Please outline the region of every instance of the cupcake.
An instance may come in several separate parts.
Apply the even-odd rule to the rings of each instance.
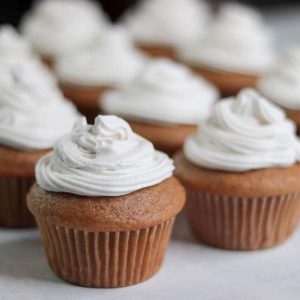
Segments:
[[[49,264],[58,277],[74,284],[90,287],[121,287],[139,283],[153,276],[159,269],[162,263],[176,214],[182,209],[185,199],[184,189],[172,175],[173,163],[166,154],[155,150],[152,144],[132,131],[129,125],[123,120],[114,116],[97,116],[94,125],[88,125],[84,119],[77,123],[72,132],[60,138],[54,147],[54,151],[40,159],[36,167],[37,184],[32,187],[27,199],[28,206],[36,218],[41,234]]]
[[[187,210],[190,226],[199,239],[206,244],[221,248],[236,250],[254,250],[272,247],[285,241],[294,231],[299,218],[300,200],[300,164],[300,142],[296,136],[294,123],[286,118],[284,111],[270,102],[252,89],[243,89],[237,96],[220,101],[215,107],[211,117],[201,124],[201,130],[187,139],[183,151],[175,155],[176,176],[184,183],[187,191]]]
[[[99,6],[94,2],[83,0],[47,0],[40,1],[26,14],[21,23],[21,30],[25,36],[31,43],[36,52],[40,55],[45,63],[52,67],[53,62],[56,57],[67,53],[75,48],[83,46],[87,43],[106,26],[106,20]]]
[[[190,47],[180,49],[179,54],[180,58],[192,68],[195,73],[203,76],[218,86],[223,95],[231,95],[235,94],[242,88],[255,86],[258,79],[268,71],[274,62],[274,54],[271,45],[271,39],[260,14],[256,11],[246,6],[231,3],[221,6],[220,11],[206,35],[195,44]]]
[[[201,120],[207,118],[211,111],[213,105],[218,98],[218,91],[214,86],[203,79],[195,76],[184,66],[167,59],[158,59],[149,62],[136,77],[128,84],[120,87],[116,90],[107,93],[100,104],[104,113],[115,114],[124,117],[130,124],[134,131],[151,141],[156,148],[168,153],[172,153],[181,148],[184,142],[185,138],[196,131],[196,124]]]
[[[60,83],[61,88],[65,96],[73,101],[81,112],[87,117],[89,121],[93,121],[95,117],[99,112],[98,107],[98,102],[104,92],[120,84],[123,84],[131,80],[139,71],[144,63],[144,57],[134,47],[128,34],[120,28],[116,27],[109,30],[103,35],[98,35],[93,41],[82,48],[59,58],[55,66],[55,70]]]
[[[69,103],[65,101],[57,88],[43,76],[43,73],[37,72],[36,66],[29,63],[17,63],[13,65],[11,62],[6,64],[1,60],[0,67],[0,177],[0,226],[11,227],[29,227],[35,225],[34,219],[27,208],[26,203],[26,195],[30,188],[34,180],[34,172],[35,164],[41,156],[48,152],[60,135],[70,131],[78,116],[74,107]]]
[[[125,26],[132,34],[138,47],[150,56],[176,58],[175,48],[184,46],[184,45],[193,43],[204,34],[210,13],[208,6],[205,2],[198,0],[145,0],[137,7],[126,14],[123,22]]]
[[[11,25],[6,24],[0,26],[0,60],[10,60],[14,62],[24,59],[33,59],[33,52],[29,43],[20,35],[18,33]]]
[[[286,54],[283,60],[268,74],[262,79],[258,83],[258,88],[261,93],[280,106],[286,111],[287,116],[295,122],[299,132],[300,126],[300,47],[296,47],[289,50]]]

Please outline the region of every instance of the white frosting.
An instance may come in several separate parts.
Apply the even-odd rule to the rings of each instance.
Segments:
[[[2,25],[0,28],[0,69],[5,69],[1,71],[5,74],[0,74],[0,76],[5,76],[9,77],[7,70],[11,68],[16,68],[16,66],[21,66],[21,68],[25,68],[27,71],[37,75],[35,79],[41,82],[47,83],[54,86],[57,84],[55,77],[49,69],[42,63],[38,57],[33,51],[30,45],[27,40],[23,37],[10,25]]]
[[[217,90],[214,86],[202,79],[193,75],[186,67],[166,59],[162,59],[149,62],[133,81],[115,91],[110,92],[105,95],[101,102],[101,107],[105,112],[135,119],[140,119],[144,121],[177,124],[197,124],[199,120],[206,118],[210,114],[212,107],[219,95]]]
[[[286,108],[294,110],[300,110],[300,47],[289,50],[286,54],[286,56],[283,61],[279,63],[277,67],[258,83],[258,89],[267,97],[279,105]]]
[[[54,152],[42,158],[38,163],[36,167],[36,179],[41,188],[48,191],[73,193],[74,194],[88,196],[115,196],[124,195],[143,188],[157,184],[171,176],[174,168],[172,160],[165,154],[154,149],[152,144],[137,134],[133,133],[129,125],[123,120],[114,116],[98,116],[95,120],[95,125],[87,125],[85,119],[78,122],[71,133],[64,136],[59,139],[54,148]]]
[[[33,57],[33,53],[30,44],[21,36],[18,33],[11,25],[3,25],[1,26],[0,27],[0,60],[7,60],[18,61],[18,60],[31,58]]]
[[[208,6],[205,2],[198,0],[145,0],[134,10],[130,11],[125,19],[125,25],[130,31],[138,42],[141,42],[153,44],[160,44],[172,46],[181,46],[186,44],[193,43],[202,36],[206,28],[210,13]]]
[[[38,53],[49,57],[60,55],[68,52],[87,43],[92,38],[104,27],[105,19],[101,12],[100,7],[94,2],[83,0],[45,0],[38,2],[36,6],[26,15],[22,22],[21,27],[22,31],[32,44]]]
[[[11,80],[11,70],[15,70],[17,72],[20,68],[23,73],[29,76],[33,76],[35,80],[35,85],[39,86],[42,85],[49,87],[47,88],[57,89],[57,81],[54,75],[40,60],[35,57],[28,58],[19,56],[21,57],[13,59],[0,58],[0,78],[8,78],[8,80]]]
[[[218,15],[204,38],[194,45],[181,49],[180,54],[184,60],[197,65],[234,72],[258,75],[269,70],[274,62],[274,54],[271,45],[271,38],[270,34],[266,29],[262,19],[258,12],[246,6],[231,3],[222,6]]]
[[[239,172],[262,168],[283,167],[292,165],[300,161],[300,143],[295,134],[295,124],[286,118],[284,111],[264,98],[254,90],[250,89],[244,89],[238,94],[236,98],[229,98],[219,102],[215,107],[213,113],[210,118],[206,121],[200,124],[200,130],[194,135],[188,138],[184,146],[184,153],[188,160],[197,165],[212,169]]]
[[[27,63],[5,64],[0,64],[0,144],[23,150],[30,150],[47,149],[52,147],[57,139],[63,134],[68,133],[79,116],[73,105],[69,102],[64,100],[62,95],[51,80],[40,71],[35,64],[28,61]]]
[[[74,84],[90,86],[114,85],[126,82],[132,79],[140,69],[144,62],[144,58],[134,47],[127,33],[120,28],[116,27],[117,28],[112,28],[104,34],[99,35],[84,47],[67,55],[60,57],[57,62],[55,69],[60,81]]]

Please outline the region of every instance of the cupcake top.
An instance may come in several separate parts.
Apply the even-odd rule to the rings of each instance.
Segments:
[[[28,62],[22,64],[18,63],[14,64],[0,64],[0,144],[10,147],[23,150],[38,150],[51,148],[57,139],[63,134],[70,130],[78,117],[78,113],[71,103],[67,102],[59,91],[55,86],[33,63]]]
[[[188,160],[197,165],[210,169],[240,172],[264,168],[281,167],[290,166],[300,161],[300,144],[299,140],[296,136],[294,123],[286,118],[284,111],[270,102],[252,89],[244,89],[236,97],[228,98],[221,101],[216,105],[210,118],[200,124],[200,130],[194,135],[188,138],[184,146],[184,153]]]
[[[208,6],[205,2],[198,0],[145,0],[136,9],[129,12],[126,17],[124,23],[133,35],[136,41],[144,43],[155,44],[161,44],[171,46],[180,46],[194,42],[202,36],[205,30],[210,13]]]
[[[100,34],[84,47],[59,58],[55,67],[57,75],[60,81],[68,83],[89,86],[115,85],[129,81],[137,74],[144,62],[144,57],[135,49],[129,36],[125,31],[118,27],[107,30],[105,34]]]
[[[178,124],[196,124],[200,120],[206,118],[210,113],[212,107],[219,95],[217,89],[211,84],[200,78],[195,76],[184,66],[166,59],[157,59],[149,62],[137,76],[132,82],[119,88],[118,90],[107,93],[101,101],[101,107],[105,112],[140,120],[151,122]]]
[[[181,55],[183,59],[193,64],[222,70],[257,75],[265,72],[270,68],[274,62],[274,54],[271,45],[271,40],[270,33],[266,30],[265,25],[260,14],[256,11],[246,6],[238,4],[225,4],[221,7],[218,15],[204,38],[194,45],[181,50],[179,54]]]
[[[21,36],[18,33],[11,25],[4,25],[0,26],[0,59],[2,60],[3,59],[7,60],[7,59],[15,61],[25,58],[32,58],[33,55],[31,47],[27,41]]]
[[[84,0],[47,0],[43,1],[39,1],[29,13],[24,18],[21,25],[21,30],[32,44],[35,50],[40,54],[47,56],[56,56],[66,53],[75,48],[85,44],[97,33],[105,26],[105,19],[99,7],[95,2]]]
[[[258,85],[258,89],[267,97],[271,100],[275,102],[279,105],[286,108],[291,109],[300,110],[300,46],[288,50],[284,59],[268,74],[264,78],[259,81]]]
[[[76,123],[72,132],[60,138],[57,142],[52,153],[48,154],[39,161],[36,167],[36,176],[37,182],[41,188],[47,191],[72,193],[72,194],[88,196],[116,196],[128,194],[134,191],[157,184],[171,176],[174,169],[172,160],[165,154],[155,150],[151,143],[133,132],[128,124],[123,120],[115,116],[99,116],[95,120],[95,125],[87,125],[86,120],[83,118]]]

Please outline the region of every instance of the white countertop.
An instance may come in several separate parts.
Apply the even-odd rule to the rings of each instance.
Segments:
[[[281,246],[272,249],[252,252],[244,252],[226,251],[208,247],[198,243],[190,234],[185,219],[182,214],[177,220],[172,240],[167,252],[166,259],[160,272],[151,279],[141,284],[129,287],[116,289],[94,289],[74,286],[59,279],[52,273],[47,264],[37,230],[0,230],[0,300],[7,300],[62,300],[92,300],[96,299],[113,300],[119,299],[126,300],[186,299],[191,300],[296,300],[300,300],[300,230],[288,241]]]

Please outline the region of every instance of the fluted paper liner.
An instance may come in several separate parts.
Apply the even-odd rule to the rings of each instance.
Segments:
[[[217,247],[235,250],[252,250],[272,247],[283,242],[293,233],[298,222],[300,206],[299,192],[283,195],[253,198],[249,198],[215,195],[198,191],[194,189],[188,188],[187,212],[190,225],[192,229],[199,239],[208,244]]]
[[[58,226],[41,219],[37,219],[47,256],[49,264],[57,276],[69,282],[83,286],[109,288],[127,286],[141,282],[149,278],[155,274],[161,266],[169,239],[174,220],[173,218],[155,226],[133,231],[111,232],[91,232]]]
[[[15,228],[30,227],[35,226],[36,224],[33,216],[27,207],[26,201],[26,197],[28,192],[34,181],[33,177],[26,178],[20,177],[8,177],[0,176],[0,226]]]

